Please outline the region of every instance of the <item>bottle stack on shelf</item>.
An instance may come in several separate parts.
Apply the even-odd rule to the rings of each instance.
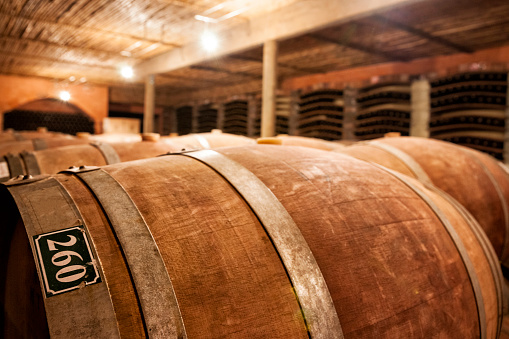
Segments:
[[[199,110],[198,123],[198,133],[206,133],[212,130],[217,128],[217,122],[218,112],[216,107],[212,104],[207,104],[199,106],[198,112]]]
[[[334,89],[322,89],[301,95],[300,100],[300,104],[298,130],[299,136],[320,138],[327,140],[340,140],[342,135],[343,115],[343,91]]]
[[[4,115],[4,128],[11,128],[15,130],[34,130],[39,126],[48,126],[49,130],[70,134],[74,134],[85,131],[85,132],[94,133],[94,121],[84,113],[78,112],[73,113],[57,112],[43,112],[24,110],[14,110]]]
[[[184,106],[177,108],[176,112],[177,120],[177,126],[178,134],[181,135],[185,135],[191,133],[192,133],[192,107],[190,106]]]
[[[252,135],[247,134],[250,137],[254,137],[256,138],[261,136],[261,123],[262,105],[262,101],[261,97],[254,99],[255,105],[254,110],[255,112],[253,118],[253,128]]]
[[[355,126],[355,134],[358,139],[365,140],[381,137],[385,134],[391,132],[398,132],[402,135],[409,135],[411,104],[411,92],[410,83],[406,82],[392,82],[378,84],[360,89],[357,97],[358,113]]]
[[[235,100],[225,103],[224,110],[224,123],[223,132],[228,133],[242,135],[247,135],[248,103],[246,100]]]
[[[507,89],[507,73],[497,72],[468,72],[442,78],[431,83],[431,105],[430,136],[437,139],[448,141],[470,147],[487,153],[502,160],[505,124],[505,117]]]
[[[276,135],[283,134],[288,134],[289,122],[290,111],[291,105],[291,98],[288,96],[284,96],[280,95],[282,96],[277,96],[276,101],[276,124],[275,128],[276,132]]]

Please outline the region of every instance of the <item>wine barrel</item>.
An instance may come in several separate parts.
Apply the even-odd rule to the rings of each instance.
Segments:
[[[0,296],[3,307],[3,336],[20,338],[36,332],[58,338],[91,337],[242,338],[496,338],[500,330],[501,312],[500,272],[494,252],[466,211],[458,210],[443,194],[427,189],[418,182],[387,169],[340,154],[302,147],[256,145],[182,153],[106,166],[78,168],[53,176],[9,181],[0,190],[3,224],[1,231]]]
[[[0,156],[10,153],[18,153],[23,151],[27,151],[38,150],[69,145],[73,145],[87,143],[87,141],[82,139],[69,137],[65,136],[66,137],[60,137],[44,138],[40,139],[36,138],[27,140],[12,141],[8,142],[0,143]]]
[[[342,144],[338,143],[315,138],[295,136],[283,135],[279,135],[272,138],[263,138],[257,139],[257,144],[279,144],[287,146],[300,146],[313,148],[331,151],[340,148],[344,147]]]
[[[80,138],[87,139],[99,142],[116,143],[137,142],[142,141],[142,135],[135,133],[112,133],[96,134],[92,134],[81,132],[76,135]]]
[[[22,131],[6,130],[0,134],[0,143],[8,142],[29,140],[36,139],[61,138],[68,139],[73,139],[74,137],[70,135],[58,132],[49,132],[45,129],[39,129],[36,131]]]
[[[208,149],[221,147],[240,146],[255,144],[255,140],[244,136],[226,133],[223,133],[219,130],[214,130],[210,133],[203,133],[191,134],[180,136],[171,136],[161,137],[161,141],[168,140],[173,141],[179,144],[185,145],[187,148],[204,149]]]
[[[21,175],[55,174],[59,171],[67,168],[71,166],[81,166],[85,165],[102,166],[115,163],[148,158],[165,154],[169,152],[179,152],[183,150],[184,146],[170,141],[161,142],[143,141],[138,142],[112,143],[97,142],[59,147],[29,152],[25,151],[18,154],[10,154],[4,157],[4,162],[0,161],[0,181],[4,181],[8,179]]]
[[[478,220],[491,242],[499,258],[505,266],[509,266],[509,175],[498,165],[497,160],[484,153],[465,147],[442,141],[431,139],[412,137],[398,137],[394,138],[383,138],[356,144],[337,151],[361,159],[374,162],[425,182],[429,182],[446,192],[468,209],[471,214]]]

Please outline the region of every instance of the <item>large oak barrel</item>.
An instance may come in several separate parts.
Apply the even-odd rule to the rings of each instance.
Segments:
[[[497,160],[486,154],[469,148],[438,140],[413,137],[396,137],[376,139],[368,142],[358,143],[337,151],[365,160],[374,162],[418,179],[424,182],[429,182],[449,194],[464,206],[477,219],[488,236],[498,256],[505,266],[509,266],[509,176],[499,165]]]
[[[331,151],[337,149],[345,147],[342,144],[321,139],[315,138],[297,136],[281,135],[277,135],[276,137],[270,138],[261,138],[257,140],[257,144],[278,144],[288,146],[298,146],[307,147],[325,150]]]
[[[78,132],[77,137],[91,140],[99,142],[115,143],[119,143],[136,142],[142,141],[142,135],[138,133],[112,133],[96,134],[92,134],[85,132]]]
[[[1,229],[0,296],[3,307],[3,337],[10,338],[30,337],[34,333],[60,338],[97,337],[224,338],[495,338],[500,328],[501,302],[500,271],[490,244],[468,213],[442,193],[427,189],[417,181],[345,155],[308,148],[265,145],[189,152],[95,168],[73,169],[55,176],[9,181],[0,193],[4,224]]]
[[[255,140],[244,136],[226,133],[222,133],[221,130],[214,130],[209,133],[203,133],[189,134],[180,136],[162,137],[161,140],[170,140],[189,147],[199,149],[208,149],[222,147],[228,147],[249,145],[256,144]]]

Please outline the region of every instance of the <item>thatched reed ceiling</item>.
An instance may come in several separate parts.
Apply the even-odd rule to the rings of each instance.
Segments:
[[[70,77],[87,82],[117,86],[130,85],[119,76],[119,67],[124,64],[149,66],[153,57],[174,53],[198,40],[205,28],[226,32],[243,27],[273,13],[281,13],[281,20],[291,20],[284,13],[288,9],[312,5],[312,0],[128,0],[120,1],[98,0],[12,0],[0,2],[0,74],[38,76],[67,81]],[[341,20],[324,28],[306,24],[311,29],[296,36],[280,38],[278,63],[280,79],[393,61],[409,61],[421,58],[460,53],[466,53],[509,44],[509,0],[401,0],[398,6]],[[224,86],[261,82],[262,74],[262,46],[254,45],[224,56],[217,55],[210,60],[197,58],[196,63],[157,73],[156,80],[157,87],[169,95]],[[196,20],[195,15],[207,16],[213,23]],[[132,83],[143,84],[143,78],[138,77]]]

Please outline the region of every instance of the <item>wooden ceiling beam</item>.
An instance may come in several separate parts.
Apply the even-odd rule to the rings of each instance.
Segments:
[[[377,21],[383,24],[387,24],[393,27],[407,32],[420,37],[428,40],[442,45],[450,48],[459,52],[466,53],[472,53],[476,51],[468,47],[457,44],[450,41],[441,37],[430,34],[426,32],[390,19],[381,15],[373,15],[372,19]]]
[[[221,85],[225,83],[223,82],[203,78],[197,79],[196,79],[188,77],[178,76],[171,74],[158,74],[156,79],[157,81],[157,78],[163,78],[180,80],[195,83],[200,82],[198,83],[202,83],[204,82],[216,85],[220,84]],[[161,86],[168,86],[165,84],[161,84],[163,85],[158,85]]]
[[[293,70],[299,72],[303,73],[312,74],[316,72],[310,69],[309,69],[292,66],[287,64],[278,62],[277,65],[279,67]],[[246,61],[256,62],[262,64],[263,62],[264,61],[260,58],[248,57],[237,55],[228,55],[227,58],[229,58]]]
[[[137,73],[143,75],[163,73],[208,60],[258,46],[269,40],[279,40],[302,34],[350,19],[370,15],[378,11],[386,10],[393,7],[425,0],[386,0],[382,1],[364,0],[353,1],[349,0],[315,0],[313,1],[297,1],[287,6],[245,22],[220,33],[219,37],[224,43],[220,51],[213,53],[206,53],[198,41],[174,49],[139,63],[136,69]]]
[[[315,40],[338,45],[353,49],[369,54],[383,57],[390,61],[394,61],[405,62],[410,61],[410,58],[405,57],[398,55],[381,51],[359,44],[349,41],[345,41],[337,39],[332,39],[316,33],[308,34],[308,35]]]
[[[198,65],[193,65],[189,67],[192,69],[208,71],[212,72],[221,73],[238,76],[242,76],[251,78],[256,79],[262,79],[262,75],[256,75],[243,72],[234,72],[223,69],[221,69],[213,67]]]

